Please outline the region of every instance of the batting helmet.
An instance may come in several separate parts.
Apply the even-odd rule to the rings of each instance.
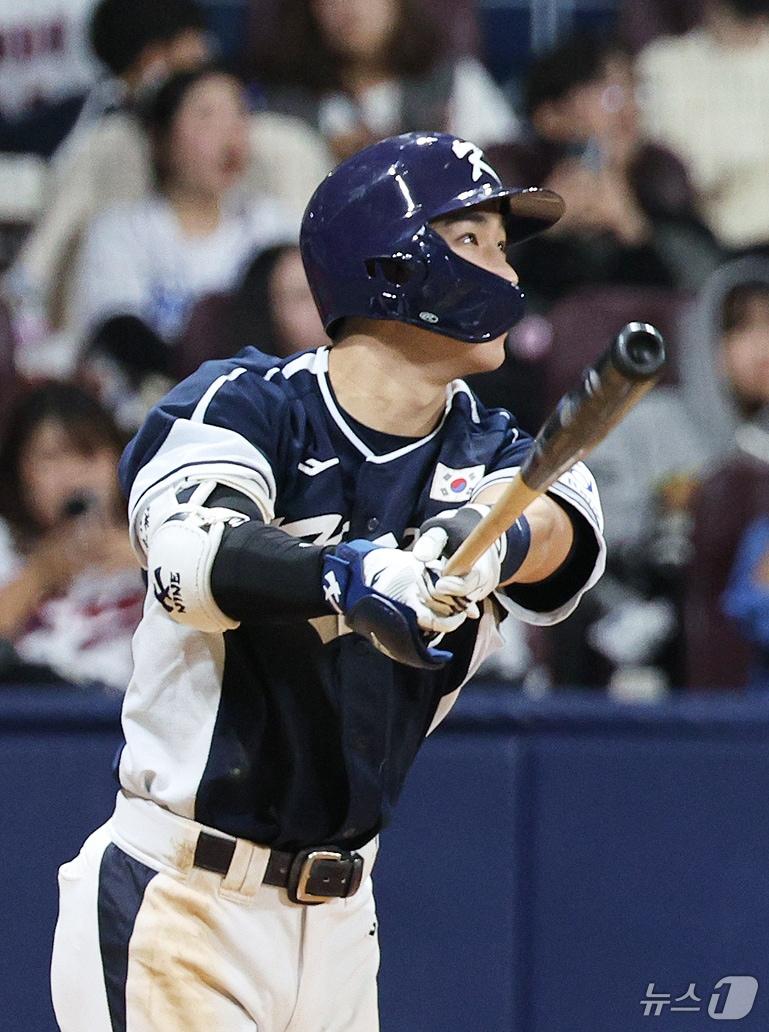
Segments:
[[[499,198],[509,243],[519,242],[555,223],[564,211],[563,199],[551,191],[534,188],[505,188],[478,146],[445,133],[409,133],[379,141],[342,163],[324,179],[310,200],[302,222],[300,244],[307,277],[327,333],[333,337],[345,317],[357,316],[401,321],[474,344],[504,335],[523,315],[523,294],[516,285],[456,255],[430,224],[431,220]]]

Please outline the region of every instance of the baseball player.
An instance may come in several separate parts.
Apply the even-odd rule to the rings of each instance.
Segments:
[[[233,359],[205,364],[154,408],[121,459],[121,477],[130,499],[131,536],[149,580],[144,615],[134,641],[135,671],[125,697],[116,812],[60,870],[60,907],[52,965],[53,999],[63,1032],[290,1032],[372,1032],[378,1028],[376,989],[378,950],[371,880],[379,830],[387,824],[420,743],[449,711],[462,686],[499,640],[496,628],[506,610],[531,623],[549,624],[568,615],[603,568],[602,518],[593,479],[581,464],[567,473],[510,528],[464,577],[442,576],[442,567],[518,467],[531,444],[507,411],[484,409],[460,377],[501,363],[505,335],[522,314],[522,294],[505,254],[507,246],[556,222],[563,202],[549,191],[505,189],[476,146],[448,135],[422,133],[385,139],[344,162],[319,185],[302,220],[301,246],[306,272],[331,344],[279,361],[249,347]]]

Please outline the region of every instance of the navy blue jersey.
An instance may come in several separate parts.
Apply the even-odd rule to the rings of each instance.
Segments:
[[[123,718],[126,742],[119,769],[123,788],[228,833],[286,849],[321,843],[359,846],[385,825],[422,739],[449,709],[462,685],[495,645],[499,606],[488,599],[480,621],[467,621],[444,641],[455,659],[440,671],[424,671],[396,664],[346,629],[342,618],[264,620],[221,633],[204,633],[171,621],[150,590],[134,644],[135,672],[126,695]],[[531,444],[505,410],[485,410],[461,380],[448,385],[445,413],[433,433],[378,454],[375,435],[366,441],[337,405],[327,376],[328,348],[278,362],[250,348],[231,360],[209,363],[171,391],[151,413],[123,456],[120,479],[128,496],[133,542],[142,559],[154,525],[173,509],[178,490],[209,479],[236,489],[258,504],[265,520],[306,541],[326,546],[344,539],[365,538],[396,547],[407,545],[424,519],[474,499],[488,484],[511,479]],[[599,576],[603,563],[600,507],[590,473],[579,464],[552,489],[595,529],[597,561],[579,589],[543,614],[508,603],[518,617],[539,623],[555,622],[573,609],[582,591]]]

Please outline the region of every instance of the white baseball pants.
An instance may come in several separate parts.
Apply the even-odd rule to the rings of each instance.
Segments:
[[[290,902],[284,889],[262,884],[269,851],[239,838],[226,876],[192,866],[198,832],[210,830],[148,802],[119,794],[114,816],[89,837],[78,856],[59,870],[60,908],[54,941],[51,978],[54,1007],[62,1032],[375,1032],[378,1028],[376,977],[380,958],[370,872],[377,852],[375,841],[358,851],[365,859],[363,881],[356,895],[310,907]]]

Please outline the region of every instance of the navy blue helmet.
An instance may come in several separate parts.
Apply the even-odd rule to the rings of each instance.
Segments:
[[[338,166],[319,184],[304,213],[300,242],[307,277],[327,333],[333,338],[344,318],[353,316],[398,320],[474,344],[504,335],[523,315],[523,295],[517,285],[458,256],[430,225],[431,220],[499,198],[510,245],[552,226],[564,212],[563,199],[551,191],[534,188],[505,188],[476,145],[444,133],[407,133],[372,144]]]

